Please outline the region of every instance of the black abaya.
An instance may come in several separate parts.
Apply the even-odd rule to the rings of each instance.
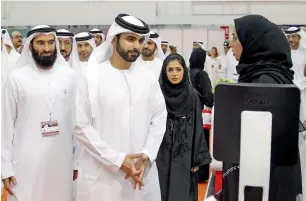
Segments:
[[[192,88],[189,80],[187,68],[183,58],[179,55],[175,54],[173,55],[169,55],[165,60],[161,71],[160,82],[161,88],[165,98],[168,113],[167,120],[167,125],[165,134],[157,156],[156,162],[158,170],[162,201],[197,201],[198,197],[197,184],[197,173],[191,173],[192,168],[198,167],[211,162],[211,158],[203,131],[203,123],[200,102],[196,90]],[[184,73],[182,81],[177,84],[173,84],[168,80],[166,68],[169,62],[177,59],[184,69]]]

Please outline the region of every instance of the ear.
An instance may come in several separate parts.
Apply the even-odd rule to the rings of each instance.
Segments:
[[[29,46],[29,50],[32,51],[33,49],[33,44],[30,44]]]
[[[117,38],[116,36],[115,36],[112,41],[112,44],[115,45]]]
[[[119,36],[115,36],[112,41],[112,44],[115,49],[117,43],[118,37]]]

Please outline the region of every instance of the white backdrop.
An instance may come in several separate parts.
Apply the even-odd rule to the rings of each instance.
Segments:
[[[166,40],[169,41],[169,44],[174,46],[177,47],[178,53],[182,55],[185,59],[187,64],[189,63],[189,58],[192,51],[193,43],[193,41],[198,40],[199,40],[203,41],[204,47],[207,51],[213,47],[217,47],[220,56],[221,54],[222,56],[223,52],[224,34],[224,30],[220,29],[200,28],[164,28],[162,29],[152,29],[152,30],[157,32],[160,36],[162,40]]]
[[[149,24],[165,24],[172,25],[179,24],[214,25],[232,25],[234,19],[248,14],[261,14],[277,24],[304,24],[306,16],[306,4],[305,0],[214,0],[186,0],[182,1],[174,0],[129,1],[105,0],[52,1],[48,0],[30,1],[7,1],[1,1],[1,23],[5,26],[22,26],[43,24],[54,25],[81,25],[85,24],[90,25],[110,25],[113,21],[115,16],[122,12],[137,16]],[[41,15],[45,10],[48,14]]]

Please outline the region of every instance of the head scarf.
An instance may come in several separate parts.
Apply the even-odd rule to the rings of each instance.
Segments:
[[[31,42],[36,36],[44,34],[46,35],[53,34],[55,37],[56,39],[56,34],[55,29],[51,28],[50,26],[44,25],[38,25],[33,28],[28,32],[27,39],[24,46],[22,53],[18,61],[17,62],[17,67],[22,67],[31,64],[35,65],[35,63],[32,57],[32,54],[29,48]],[[69,67],[69,66],[62,55],[61,55],[59,47],[59,41],[57,40],[55,40],[57,52],[57,58],[53,66],[55,67],[59,65],[63,65],[67,67]]]
[[[8,52],[5,46],[6,45],[10,46],[11,48],[11,52],[15,52],[17,53],[14,47],[9,35],[7,30],[5,29],[1,29],[1,37],[3,41],[2,52],[4,54],[8,54]]]
[[[206,52],[204,49],[200,48],[195,48],[197,49],[194,49],[189,59],[190,76],[190,80],[192,84],[196,83],[196,76],[205,69],[204,68],[204,67],[206,59]]]
[[[202,41],[198,40],[197,40],[192,43],[194,43],[198,44],[202,49],[204,49],[204,45]]]
[[[88,42],[91,47],[92,47],[93,50],[93,52],[96,47],[95,41],[94,40],[91,34],[87,32],[82,32],[80,33],[75,35],[73,39],[72,51],[71,55],[72,63],[72,68],[78,68],[78,67],[81,62],[79,58],[77,46],[78,41],[78,38],[89,38],[81,41],[79,42]]]
[[[95,28],[93,30],[92,28],[89,32],[92,34],[96,34],[100,36],[101,36],[102,40],[103,43],[105,40],[105,36],[102,30]]]
[[[290,68],[292,67],[291,52],[289,44],[285,36],[276,24],[271,22],[262,16],[258,15],[249,15],[234,20],[237,34],[243,48],[239,63],[237,67],[237,72],[239,75],[239,82],[251,82],[263,75],[272,76],[277,83],[292,83],[294,73]]]
[[[141,20],[133,16],[125,14],[119,14],[114,21],[108,31],[107,37],[105,41],[100,45],[96,48],[94,50],[89,59],[87,71],[87,77],[89,97],[91,104],[91,108],[92,116],[95,117],[96,115],[96,111],[98,107],[98,96],[97,98],[98,93],[97,89],[99,77],[98,79],[98,70],[99,64],[105,61],[109,60],[113,53],[113,47],[112,42],[114,37],[122,33],[134,33],[140,36],[144,36],[146,41],[149,37],[149,29],[147,24]]]
[[[300,36],[299,47],[299,48],[306,49],[306,35],[305,31],[300,28],[296,27],[292,27],[288,28],[285,32],[286,35],[291,35],[296,34]]]
[[[161,48],[161,40],[158,34],[154,32],[150,32],[150,34],[149,39],[153,41],[156,44],[157,48],[155,53],[156,57],[157,57],[162,60],[166,59],[165,58],[165,56]],[[154,35],[156,36],[156,35],[159,37],[150,37]]]
[[[69,31],[65,29],[60,29],[56,31],[57,38],[62,38],[66,39],[71,38],[72,40],[72,47],[69,57],[69,61],[67,62],[71,63],[70,60],[71,62],[71,57],[73,46],[73,40],[74,34]]]
[[[184,116],[188,113],[190,112],[194,105],[193,102],[195,100],[195,96],[193,92],[193,89],[190,83],[188,75],[188,70],[185,62],[182,56],[178,54],[173,54],[168,56],[167,56],[163,63],[163,65],[159,81],[165,100],[168,113],[174,116]],[[168,65],[170,61],[176,60],[178,59],[184,69],[184,73],[182,81],[178,84],[172,84],[168,78],[167,73],[167,65]]]
[[[161,44],[163,44],[167,45],[167,50],[165,54],[164,52],[165,57],[169,55],[171,52],[170,53],[169,42],[166,40],[161,40]]]
[[[169,42],[166,40],[161,40],[161,44],[164,44],[169,45]]]
[[[73,40],[74,34],[69,31],[65,29],[60,29],[56,31],[56,34],[58,38],[72,38]]]

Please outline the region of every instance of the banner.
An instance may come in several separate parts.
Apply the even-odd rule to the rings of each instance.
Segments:
[[[221,26],[220,28],[224,30],[225,34],[224,38],[225,40],[229,40],[229,26]]]

